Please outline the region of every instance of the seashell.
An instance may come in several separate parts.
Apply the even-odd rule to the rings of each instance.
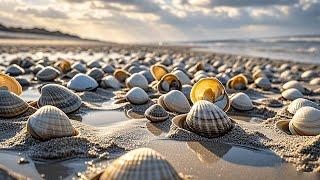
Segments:
[[[312,70],[308,70],[304,72],[301,74],[301,79],[306,80],[311,80],[309,79],[314,78],[318,76],[318,73],[316,71]]]
[[[82,103],[82,102],[79,96],[65,87],[60,85],[54,84],[46,84],[48,85],[44,85],[41,89],[41,95],[38,101],[38,107],[42,107],[46,105],[51,105],[56,107],[63,111],[65,113],[70,113],[75,111],[79,109]]]
[[[163,108],[171,112],[181,113],[185,113],[189,112],[190,108],[191,108],[187,98],[185,97],[183,93],[177,90],[172,90],[170,92],[159,97],[158,102]]]
[[[53,106],[47,105],[48,106],[44,106],[37,110],[34,114],[30,116],[27,122],[27,130],[30,135],[34,138],[40,140],[44,140],[42,141],[49,140],[55,138],[67,137],[77,135],[78,133],[74,127],[72,125],[67,115],[61,110]]]
[[[0,117],[8,117],[8,118],[17,116],[27,111],[29,106],[29,105],[18,96],[15,94],[7,90],[2,90],[4,89],[0,90]]]
[[[17,76],[21,75],[25,73],[25,70],[23,68],[16,64],[12,64],[14,65],[10,65],[6,70],[5,73],[10,75],[13,76]]]
[[[87,75],[91,77],[97,81],[100,81],[103,77],[104,75],[104,71],[100,70],[102,69],[95,68],[93,68],[87,72]]]
[[[191,102],[190,94],[191,92],[192,86],[187,84],[188,85],[183,85],[182,88],[181,92],[185,95],[190,102]]]
[[[148,82],[146,78],[142,75],[137,73],[132,74],[130,77],[129,76],[126,80],[126,85],[128,88],[139,87],[145,90],[148,89],[149,85],[148,87]]]
[[[120,83],[114,76],[110,75],[109,75],[105,77],[101,80],[101,86],[104,88],[108,88],[119,89],[121,88],[121,84]]]
[[[320,77],[316,78],[315,78],[310,81],[310,85],[320,85]]]
[[[225,111],[229,111],[228,110],[230,106],[229,98],[222,83],[216,78],[204,78],[200,80],[195,84],[194,84],[191,91],[190,96],[192,102],[195,103],[200,100],[206,100],[216,104],[218,106]]]
[[[18,83],[22,86],[25,87],[30,85],[30,83],[28,79],[21,77],[17,77],[15,78]]]
[[[72,78],[76,75],[80,73],[78,70],[74,69],[64,75],[63,78]]]
[[[62,73],[66,73],[70,71],[71,69],[71,65],[70,61],[66,60],[67,59],[63,59],[61,60],[60,60],[54,64],[54,67],[56,67],[60,70],[61,70]]]
[[[153,76],[155,80],[159,81],[164,75],[168,73],[168,71],[165,66],[158,64],[154,65],[153,64],[150,68],[150,71]]]
[[[172,90],[177,90],[181,91],[182,87],[181,83],[177,77],[175,75],[171,74],[165,74],[158,83],[157,86],[158,91],[161,93],[166,93]]]
[[[102,69],[105,73],[112,74],[114,73],[115,69],[112,65],[107,65],[107,64],[103,66]]]
[[[232,96],[231,95],[230,102],[231,106],[236,109],[238,110],[242,110],[245,111],[253,109],[253,106],[252,101],[248,95],[244,93],[240,92],[241,93],[237,93]]]
[[[11,77],[8,75],[0,73],[0,89],[5,89],[16,94],[16,95],[20,95],[22,92],[22,88],[18,81],[15,78]]]
[[[184,72],[180,70],[177,70],[171,73],[176,76],[178,78],[182,85],[189,84],[191,84],[191,80],[190,79]]]
[[[287,100],[294,100],[299,98],[303,98],[303,94],[298,90],[294,88],[289,88],[291,89],[288,89],[284,91],[281,93],[282,97],[286,99]]]
[[[97,84],[96,80],[89,76],[85,74],[80,73],[76,75],[68,82],[67,87],[70,89],[77,91],[89,91],[94,89],[98,87],[98,82]]]
[[[264,90],[268,90],[271,89],[271,83],[269,79],[265,77],[261,77],[257,78],[254,82],[256,86]]]
[[[31,71],[35,74],[36,74],[41,70],[45,67],[44,66],[40,64],[36,64],[38,65],[32,67]]]
[[[145,112],[144,114],[146,118],[152,122],[159,122],[164,121],[169,118],[169,115],[167,111],[161,106],[157,104],[153,104],[155,105],[150,106]]]
[[[155,80],[150,71],[148,70],[144,70],[138,73],[142,75],[147,79],[148,83],[154,82],[153,81]]]
[[[131,66],[128,70],[128,71],[130,74],[137,73],[141,72],[143,69],[137,66]]]
[[[309,100],[303,98],[299,98],[297,99],[296,99],[289,104],[287,109],[291,114],[295,114],[297,110],[298,110],[303,107],[307,106],[317,108],[315,109],[320,109],[320,106],[317,104]]]
[[[302,84],[295,80],[291,80],[293,81],[290,81],[286,83],[282,86],[283,90],[288,90],[286,89],[294,88],[298,90],[302,93],[304,94],[308,91],[306,89]]]
[[[142,88],[138,87],[134,87],[129,91],[127,92],[125,96],[126,96],[126,100],[132,104],[141,105],[141,104],[145,104],[149,101],[149,97],[145,91]]]
[[[101,68],[102,66],[100,60],[91,60],[93,61],[89,61],[87,64],[87,67],[90,68]]]
[[[319,135],[320,133],[320,123],[319,119],[320,115],[320,110],[317,109],[312,107],[306,106],[297,110],[294,116],[293,117],[290,121],[285,120],[281,120],[276,123],[276,127],[288,133],[288,134],[297,135],[308,136],[312,136]]]
[[[54,80],[59,76],[60,72],[56,69],[50,66],[46,67],[39,71],[36,75],[37,79],[41,81],[52,81]]]
[[[125,82],[126,79],[130,77],[130,73],[127,72],[127,71],[120,69],[116,69],[114,73],[114,77],[120,82]]]
[[[225,73],[220,73],[215,76],[222,84],[227,84],[228,80],[229,82],[230,77]]]
[[[230,119],[225,112],[220,109],[220,108],[211,102],[203,100],[200,100],[195,103],[192,107],[190,111],[187,115],[185,121],[186,127],[197,134],[209,138],[217,137],[222,135],[228,132],[232,129],[233,125],[232,121]]]
[[[240,75],[237,75],[232,78],[228,81],[226,85],[228,87],[226,88],[238,90],[243,90],[247,89],[248,81],[246,77],[242,74],[238,74]]]
[[[87,69],[85,65],[79,62],[76,63],[71,66],[72,69],[76,69],[78,71],[82,73],[86,73]]]
[[[149,148],[137,148],[139,149],[132,150],[114,161],[106,168],[102,174],[99,179],[101,180],[110,179],[122,179],[143,180],[152,179],[156,180],[169,179],[177,180],[178,179],[182,179],[176,171],[172,166],[162,155],[155,151]]]

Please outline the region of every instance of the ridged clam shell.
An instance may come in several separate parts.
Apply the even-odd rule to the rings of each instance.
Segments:
[[[307,106],[317,108],[315,109],[320,109],[320,106],[317,104],[309,100],[303,98],[299,98],[297,99],[296,99],[289,104],[287,109],[291,114],[295,114],[297,110],[298,110],[303,107]]]
[[[102,69],[95,68],[90,69],[87,73],[87,75],[91,77],[97,81],[99,81],[103,78],[104,74],[104,71],[100,70]]]
[[[271,87],[271,83],[269,79],[265,77],[261,77],[257,78],[254,82],[256,85],[256,86],[264,90],[269,90]]]
[[[175,180],[178,179],[182,179],[176,171],[172,166],[162,155],[155,151],[149,148],[140,148],[133,150],[120,157],[110,164],[104,171],[99,180],[110,179],[120,179],[143,180],[150,180],[148,179],[157,180],[171,179]]]
[[[139,87],[146,90],[147,88],[148,90],[148,82],[146,78],[142,75],[137,73],[132,74],[130,77],[129,76],[126,80],[126,85],[128,88]]]
[[[231,104],[232,107],[238,110],[244,110],[244,111],[253,109],[253,106],[252,101],[248,95],[244,93],[240,92],[241,93],[237,93],[232,96],[231,96],[230,100]]]
[[[291,80],[293,81],[290,81],[286,83],[281,87],[285,90],[289,89],[294,88],[298,90],[302,93],[304,94],[306,91],[306,90],[303,85],[299,82],[295,80]]]
[[[169,72],[165,66],[159,64],[155,64],[157,65],[154,65],[150,67],[150,71],[152,74],[155,80],[159,81],[163,76]]]
[[[192,131],[202,136],[210,138],[217,137],[222,135],[230,131],[233,126],[232,122],[231,121],[225,112],[211,102],[203,100],[200,100],[195,103],[192,107],[186,118],[186,126]]]
[[[109,75],[105,77],[101,80],[101,86],[104,88],[108,88],[119,89],[121,88],[121,84],[120,83],[114,76],[110,75]]]
[[[126,79],[130,77],[130,73],[124,70],[120,69],[116,69],[114,73],[114,77],[120,82],[125,82]]]
[[[68,82],[67,87],[70,89],[77,91],[89,91],[94,89],[98,87],[98,82],[97,84],[96,80],[89,76],[81,73],[80,73],[76,75]]]
[[[294,100],[299,98],[303,98],[303,94],[298,90],[294,88],[289,88],[291,89],[288,89],[284,91],[281,93],[282,97],[286,99],[287,100]]]
[[[315,78],[310,81],[310,85],[320,85],[320,77],[316,78]]]
[[[77,134],[77,132],[73,127],[68,117],[64,112],[57,108],[53,106],[47,105],[48,106],[44,106],[37,110],[34,114],[29,117],[27,124],[27,131],[31,134],[33,138],[40,140],[49,140],[49,139],[65,137],[72,136]]]
[[[127,101],[131,102],[130,103],[139,105],[147,103],[149,100],[149,96],[147,94],[142,88],[138,87],[135,87],[133,88],[129,91],[126,93],[126,97]]]
[[[182,87],[182,85],[180,81],[177,76],[176,76],[172,74],[165,74],[158,83],[157,88],[160,93],[166,93],[172,90],[177,90],[181,91]]]
[[[48,66],[44,68],[37,73],[36,76],[39,79],[37,80],[44,81],[52,81],[56,79],[60,74],[60,72],[56,69],[50,66]]]
[[[320,115],[320,110],[310,107],[306,106],[308,107],[303,107],[298,110],[290,121],[289,124],[289,129],[292,134],[297,135],[316,135],[320,134],[320,123],[319,119]]]
[[[145,112],[144,114],[146,118],[152,122],[159,122],[164,121],[169,118],[169,115],[167,111],[161,106],[157,104],[153,104],[155,105],[150,106]]]
[[[29,106],[26,102],[23,101],[20,97],[13,93],[7,90],[0,90],[0,117],[14,117],[19,115],[27,111]]]
[[[191,84],[191,81],[187,74],[186,75],[183,71],[179,70],[175,70],[177,71],[173,71],[172,74],[173,74],[178,78],[182,85]]]
[[[10,75],[13,76],[17,76],[21,75],[25,73],[25,70],[23,68],[16,64],[12,64],[14,65],[10,65],[6,70],[5,73]]]
[[[158,102],[163,108],[171,112],[181,113],[185,113],[189,112],[190,108],[191,108],[187,98],[185,97],[183,93],[177,90],[172,90],[170,92],[159,97]]]
[[[77,62],[71,66],[72,69],[76,69],[78,71],[82,73],[86,73],[87,69],[85,65],[79,62]]]
[[[38,106],[41,107],[47,105],[51,105],[56,107],[66,113],[70,113],[75,111],[79,109],[82,103],[82,102],[79,96],[65,87],[60,85],[54,84],[47,84],[41,88],[41,95],[38,101]]]
[[[18,81],[15,78],[5,74],[0,73],[0,89],[6,89],[18,95],[20,95],[22,92],[22,88]]]
[[[226,87],[230,89],[241,90],[243,90],[247,88],[248,82],[247,78],[244,75],[240,74],[238,75],[237,75],[233,77],[227,82]]]

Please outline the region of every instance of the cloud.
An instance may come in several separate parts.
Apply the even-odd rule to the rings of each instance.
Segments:
[[[44,18],[50,18],[59,19],[68,18],[68,15],[61,11],[55,9],[51,7],[50,7],[43,9],[28,7],[24,7],[22,8],[16,8],[15,11],[22,14],[27,15],[31,15]]]

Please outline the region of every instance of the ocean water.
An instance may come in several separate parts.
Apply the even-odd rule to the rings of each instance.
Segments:
[[[295,61],[302,62],[306,62],[320,64],[320,35],[308,35],[304,36],[292,36],[272,38],[251,39],[241,40],[226,40],[204,41],[190,42],[186,43],[182,43],[182,45],[190,45],[195,46],[196,51],[197,50],[212,51],[216,52],[236,54],[255,56]]]

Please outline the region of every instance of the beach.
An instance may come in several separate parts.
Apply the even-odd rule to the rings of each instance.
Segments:
[[[145,118],[145,112],[151,106],[158,103],[160,95],[157,88],[152,87],[152,82],[148,82],[148,86],[145,90],[149,98],[147,102],[139,105],[128,102],[118,101],[125,98],[126,94],[131,88],[122,81],[119,89],[105,88],[100,85],[92,90],[84,91],[74,91],[81,99],[82,104],[76,111],[67,114],[73,127],[78,131],[77,135],[68,137],[56,138],[45,141],[35,140],[28,132],[26,126],[28,118],[38,109],[33,108],[13,118],[0,118],[0,177],[15,177],[19,179],[29,178],[34,179],[92,179],[98,175],[117,158],[130,151],[142,147],[148,147],[157,151],[165,157],[178,172],[191,179],[260,179],[264,178],[273,179],[319,179],[320,165],[320,135],[309,136],[289,135],[277,128],[274,124],[281,120],[291,120],[293,115],[287,112],[288,105],[293,101],[283,98],[283,84],[292,80],[298,80],[309,93],[304,93],[303,97],[319,105],[320,95],[320,84],[309,84],[310,80],[319,76],[320,67],[314,64],[284,60],[218,53],[195,49],[191,46],[130,44],[126,44],[47,41],[43,42],[8,40],[0,41],[0,70],[4,72],[14,58],[29,59],[36,64],[40,63],[51,66],[59,59],[70,59],[72,63],[80,62],[86,65],[88,71],[96,67],[101,70],[103,65],[111,65],[116,69],[124,69],[132,74],[147,70],[153,65],[160,62],[171,70],[182,61],[186,66],[182,68],[191,74],[192,86],[197,82],[195,74],[199,71],[204,71],[210,76],[224,74],[236,75],[240,72],[248,76],[248,84],[246,90],[225,89],[228,96],[241,92],[249,96],[253,104],[253,108],[247,111],[241,111],[231,107],[226,113],[234,122],[234,127],[227,133],[215,138],[206,138],[171,121],[182,113],[168,112],[169,118],[162,122],[154,123]],[[23,86],[23,93],[19,96],[25,101],[31,103],[37,101],[41,95],[40,88],[47,84],[58,84],[66,87],[71,78],[63,76],[68,73],[62,73],[52,81],[46,82],[37,80],[31,70],[25,69],[25,73],[16,77],[27,80],[27,84]],[[257,87],[252,76],[255,67],[263,69],[271,83],[271,88],[265,90]],[[310,79],[301,78],[301,74],[309,69],[316,72],[317,76]],[[274,99],[279,101],[282,105],[275,107],[264,103]],[[192,71],[192,67],[196,67],[198,62],[202,62],[205,66]],[[89,62],[100,62],[100,67],[93,65],[89,68]],[[286,70],[293,73],[280,76]],[[16,163],[22,158],[28,162],[22,163]],[[104,77],[113,73],[104,72]],[[284,64],[288,66],[281,70]]]

